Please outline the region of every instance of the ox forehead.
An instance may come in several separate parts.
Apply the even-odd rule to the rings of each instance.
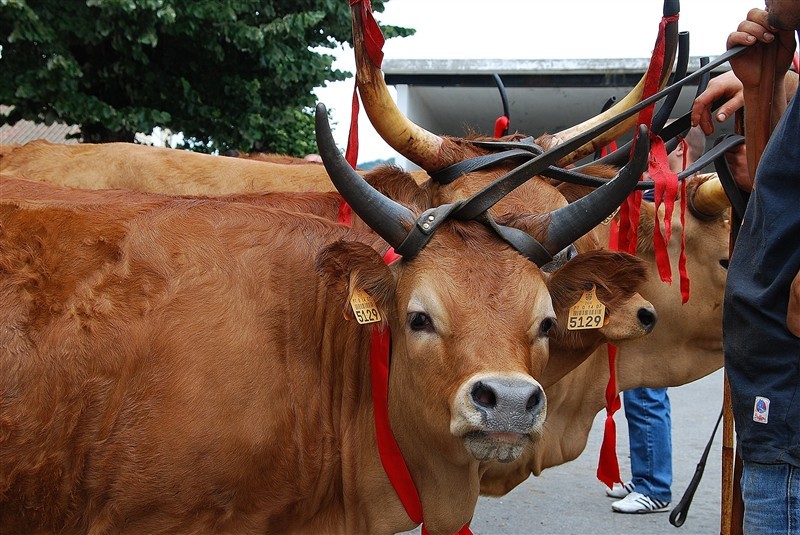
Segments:
[[[386,247],[373,234],[360,234],[316,217],[231,202],[176,199],[168,202],[125,201],[120,191],[107,203],[70,203],[64,189],[57,204],[36,196],[0,201],[0,293],[3,297],[0,332],[0,392],[6,401],[0,436],[1,524],[15,532],[108,530],[116,532],[277,531],[395,532],[413,528],[385,477],[376,451],[369,383],[364,381],[370,330],[342,316],[353,284],[367,290],[390,323],[394,339],[389,403],[392,427],[419,489],[429,526],[454,532],[471,518],[477,494],[480,459],[510,460],[539,433],[545,412],[545,398],[535,378],[548,359],[547,328],[554,313],[541,271],[477,222],[448,222],[416,258],[386,266],[376,248]],[[366,505],[350,509],[352,499]]]

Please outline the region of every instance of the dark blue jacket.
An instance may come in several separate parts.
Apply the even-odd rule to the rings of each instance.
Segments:
[[[729,379],[738,443],[743,460],[765,463],[785,462],[800,467],[800,340],[785,327],[790,284],[800,269],[800,99],[796,94],[771,137],[758,167],[754,191],[750,198],[730,264],[726,287],[723,320],[723,332],[726,372]]]

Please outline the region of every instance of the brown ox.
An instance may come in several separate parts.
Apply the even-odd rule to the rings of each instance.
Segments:
[[[671,238],[668,248],[675,282],[671,285],[662,282],[656,269],[652,242],[654,207],[653,203],[642,203],[637,254],[648,266],[649,278],[640,291],[659,311],[659,321],[652,333],[646,337],[620,343],[616,364],[617,392],[638,387],[657,388],[679,386],[698,379],[722,367],[722,325],[721,310],[726,271],[730,226],[721,213],[727,202],[716,178],[697,191],[697,186],[706,182],[708,175],[689,179],[688,193],[702,212],[700,218],[690,209],[685,214],[687,270],[691,283],[690,300],[682,305],[677,277],[681,227],[678,209],[673,213]],[[604,346],[560,380],[547,386],[548,413],[542,438],[516,461],[505,465],[494,465],[483,475],[481,492],[490,495],[503,495],[532,474],[539,475],[544,469],[576,459],[584,450],[593,421],[605,407],[605,388],[609,378],[607,351]],[[604,240],[608,238],[608,227],[600,227]],[[546,370],[542,383],[548,383]]]
[[[304,165],[284,164],[240,158],[229,158],[166,148],[142,146],[130,143],[88,144],[67,145],[51,143],[44,140],[35,140],[22,145],[8,145],[0,147],[0,173],[7,176],[21,176],[54,183],[64,186],[94,189],[122,189],[188,195],[211,195],[257,191],[335,191],[320,165],[308,163]]]
[[[358,288],[372,295],[392,333],[389,409],[391,425],[420,495],[430,533],[454,532],[470,520],[478,494],[480,472],[486,463],[512,460],[539,434],[545,415],[545,396],[537,380],[548,359],[548,335],[556,320],[544,274],[479,222],[443,222],[425,247],[387,267],[380,256],[387,245],[373,233],[363,234],[317,217],[230,201],[170,198],[111,192],[104,201],[71,200],[68,192],[39,190],[0,199],[0,397],[3,409],[0,421],[0,524],[14,532],[44,531],[114,533],[235,532],[397,532],[413,527],[382,470],[376,449],[368,363],[369,329],[349,320],[348,297]],[[336,182],[356,210],[395,248],[416,214],[380,196],[353,173]],[[567,263],[551,276],[550,286],[581,287],[589,270],[611,272],[622,255],[600,251],[583,255],[584,263]],[[550,214],[545,242],[570,239],[557,226],[571,212]]]

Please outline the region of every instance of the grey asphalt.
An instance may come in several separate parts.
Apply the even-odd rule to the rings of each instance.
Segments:
[[[703,477],[682,527],[676,528],[669,523],[669,512],[632,515],[612,512],[610,505],[613,500],[604,495],[604,486],[594,477],[603,431],[604,412],[595,418],[586,448],[580,457],[569,463],[543,471],[539,477],[533,476],[502,498],[480,498],[471,528],[475,535],[528,534],[577,535],[581,534],[614,535],[637,534],[709,535],[720,533],[721,460],[722,424],[718,430],[710,451]],[[723,372],[719,371],[690,384],[669,389],[672,411],[673,465],[673,506],[680,500],[695,471],[721,411],[723,394]],[[616,414],[617,448],[621,473],[626,481],[630,476],[626,422],[622,410]]]

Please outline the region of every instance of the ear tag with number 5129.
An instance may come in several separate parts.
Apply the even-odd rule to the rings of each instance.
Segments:
[[[371,296],[361,289],[355,289],[351,298],[350,303],[355,316],[359,324],[367,324],[381,321],[381,316]]]
[[[577,303],[569,309],[568,324],[567,326],[568,330],[597,329],[604,325],[605,311],[605,305],[597,298],[594,284],[590,289],[585,291]]]

